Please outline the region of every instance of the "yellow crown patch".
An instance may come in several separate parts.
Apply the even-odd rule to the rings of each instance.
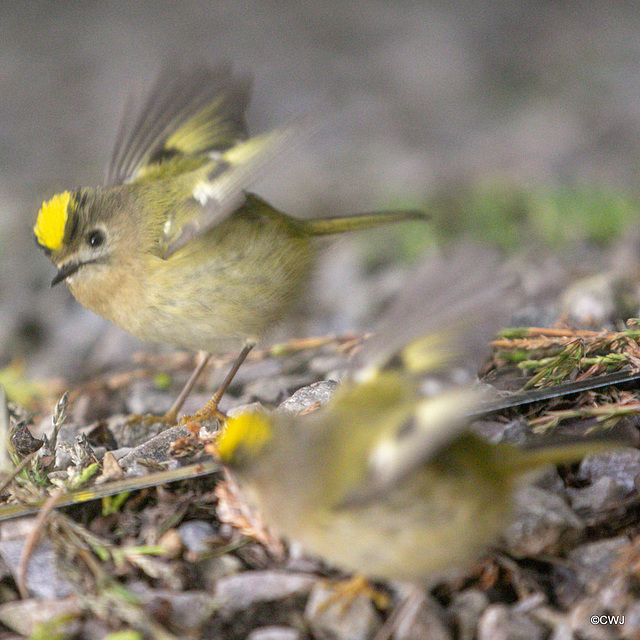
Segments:
[[[246,411],[227,419],[225,427],[217,442],[217,449],[222,460],[229,461],[241,450],[244,455],[255,456],[272,437],[272,428],[266,415],[255,411]]]
[[[36,223],[34,227],[34,232],[37,240],[40,245],[52,251],[58,250],[62,244],[68,213],[68,208],[72,195],[68,190],[54,196],[43,204],[39,212]]]

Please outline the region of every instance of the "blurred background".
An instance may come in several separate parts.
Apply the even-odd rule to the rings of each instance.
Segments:
[[[332,245],[319,275],[309,332],[364,329],[422,252],[464,233],[501,246],[507,251],[528,249],[525,268],[532,297],[567,298],[576,279],[612,274],[634,284],[637,271],[638,160],[640,156],[640,7],[634,3],[525,0],[440,2],[385,0],[287,2],[282,0],[157,2],[132,0],[117,3],[56,0],[4,0],[0,20],[0,261],[0,368],[22,363],[29,377],[77,376],[146,347],[81,308],[64,288],[48,289],[54,268],[34,246],[31,230],[41,201],[59,190],[101,183],[126,96],[146,89],[166,59],[233,60],[236,69],[254,75],[253,100],[247,117],[251,132],[258,133],[303,113],[321,114],[324,126],[261,182],[256,191],[287,212],[298,215],[421,206],[433,212],[435,223],[421,231],[388,230]],[[599,317],[592,307],[585,317],[595,322],[616,321],[608,307]]]

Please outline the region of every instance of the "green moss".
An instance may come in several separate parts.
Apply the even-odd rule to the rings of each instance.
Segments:
[[[487,182],[477,184],[452,187],[436,192],[424,208],[433,212],[438,234],[445,238],[468,234],[479,240],[493,242],[505,247],[519,247],[528,243],[541,243],[552,246],[575,242],[607,244],[615,240],[627,229],[638,222],[640,209],[640,197],[601,185],[522,186],[503,182]]]

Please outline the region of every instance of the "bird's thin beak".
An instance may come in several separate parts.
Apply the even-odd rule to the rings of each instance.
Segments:
[[[81,263],[73,261],[66,264],[59,268],[57,273],[52,280],[51,284],[51,288],[76,272],[81,267]]]

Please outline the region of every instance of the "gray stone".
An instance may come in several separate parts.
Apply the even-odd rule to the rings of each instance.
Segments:
[[[562,498],[550,492],[531,485],[526,485],[515,493],[514,506],[514,515],[512,521],[503,534],[506,545],[510,553],[517,557],[535,556],[544,553],[551,553],[576,542],[583,528],[583,524]]]
[[[638,629],[640,629],[640,600],[637,600],[632,603],[625,609],[624,614],[625,621],[622,627],[622,637],[631,639],[637,636]]]
[[[593,483],[583,488],[578,489],[574,488],[567,488],[566,493],[569,498],[571,506],[576,512],[581,512],[596,513],[608,510],[620,504],[622,496],[622,492],[620,486],[610,477],[606,476],[602,476]]]
[[[136,465],[142,460],[152,460],[156,462],[162,462],[170,460],[169,449],[173,442],[190,435],[186,428],[177,426],[165,430],[133,449],[119,460],[120,465],[126,473],[133,471]]]
[[[636,491],[636,479],[640,474],[640,450],[628,448],[588,456],[580,464],[577,478],[587,480],[592,483],[604,476],[609,477],[628,495]]]
[[[203,554],[211,550],[211,546],[212,542],[218,541],[219,537],[211,524],[208,522],[200,520],[194,520],[183,522],[177,529],[179,535],[182,542],[187,550],[196,556]]]
[[[297,630],[289,627],[273,626],[271,627],[264,627],[253,631],[248,635],[246,640],[303,640],[303,635]]]
[[[620,536],[615,538],[593,542],[581,545],[570,551],[566,560],[575,568],[578,580],[587,593],[600,590],[604,577],[611,574],[612,564],[619,560],[623,551],[630,548],[631,544],[627,536]]]
[[[611,321],[616,309],[616,289],[613,274],[607,273],[601,273],[578,281],[566,288],[559,300],[560,311],[569,315],[572,320],[582,326],[602,326],[606,323]]]
[[[198,561],[198,569],[203,578],[204,584],[208,590],[214,591],[219,580],[237,574],[241,571],[242,565],[241,561],[235,556],[225,553],[224,555],[208,557]]]
[[[61,598],[76,593],[76,589],[73,583],[68,580],[63,573],[59,565],[57,556],[49,540],[44,540],[35,547],[31,554],[26,574],[26,585],[29,592],[37,598]],[[22,550],[25,538],[15,539],[0,540],[0,555],[16,579]]]
[[[558,473],[557,467],[553,466],[543,470],[539,473],[537,473],[535,478],[531,482],[532,485],[539,488],[557,495],[562,498],[566,498],[566,488],[565,483]]]
[[[201,630],[215,612],[215,603],[210,593],[203,591],[178,591],[166,589],[153,589],[142,583],[137,583],[130,586],[130,590],[136,597],[141,605],[148,609],[162,608],[157,613],[161,614],[164,623],[174,632],[179,632],[181,636]]]
[[[347,362],[345,356],[335,355],[320,355],[313,355],[308,362],[308,367],[310,372],[335,380],[339,380],[344,377],[347,367]],[[329,371],[330,375],[326,375]]]
[[[224,617],[231,617],[236,613],[245,611],[254,605],[269,602],[280,601],[291,598],[302,599],[307,598],[316,579],[308,575],[292,574],[276,571],[248,571],[224,578],[218,581],[215,588],[214,599],[217,611]]]
[[[144,415],[151,414],[158,415],[162,415],[170,409],[177,393],[159,389],[155,383],[151,375],[149,379],[137,380],[133,381],[128,387],[126,401],[126,411],[131,414]]]
[[[471,428],[479,435],[493,444],[504,442],[517,446],[524,446],[531,438],[531,431],[526,420],[521,417],[511,421],[506,424],[488,419],[475,421]]]
[[[288,396],[290,392],[313,382],[315,376],[309,374],[305,375],[284,375],[267,378],[263,378],[247,383],[243,388],[243,397],[258,401],[272,406],[284,398]]]
[[[476,632],[480,618],[483,612],[489,604],[486,594],[478,589],[468,589],[454,595],[452,602],[447,611],[455,618],[458,632],[458,640],[472,640],[476,637]]]
[[[504,605],[490,605],[481,616],[478,628],[478,640],[546,640],[548,632],[547,628],[525,614],[519,613]]]
[[[452,640],[452,634],[445,621],[445,614],[440,605],[434,600],[428,597],[420,597],[413,609],[402,613],[394,627],[393,640],[423,640],[427,638],[431,640]],[[398,606],[411,605],[409,601]]]
[[[278,411],[283,411],[293,413],[298,413],[307,409],[317,403],[320,406],[326,404],[332,397],[339,383],[332,380],[324,380],[300,389],[278,407]]]
[[[617,615],[613,612],[621,610],[616,607],[607,606],[599,601],[599,593],[592,598],[583,599],[578,605],[571,608],[567,617],[569,625],[562,625],[562,627],[570,626],[570,630],[573,635],[567,636],[572,639],[577,638],[588,640],[619,640],[623,638],[633,640],[637,638],[637,626],[629,633],[621,633],[627,626],[618,626],[605,618],[611,615]],[[606,616],[601,621],[594,625],[593,616]]]
[[[232,384],[232,388],[244,387],[246,384],[262,379],[267,379],[279,377],[283,374],[283,362],[281,358],[268,357],[257,360],[252,360],[250,355],[248,360],[242,365],[234,377]],[[211,389],[215,390],[222,382],[226,376],[231,364],[231,362],[223,367],[219,367],[212,373],[210,383]]]
[[[343,596],[337,596],[335,589],[327,583],[319,582],[314,586],[306,606],[304,615],[315,637],[328,640],[369,640],[380,625],[380,619],[368,595],[364,593],[351,597]]]

